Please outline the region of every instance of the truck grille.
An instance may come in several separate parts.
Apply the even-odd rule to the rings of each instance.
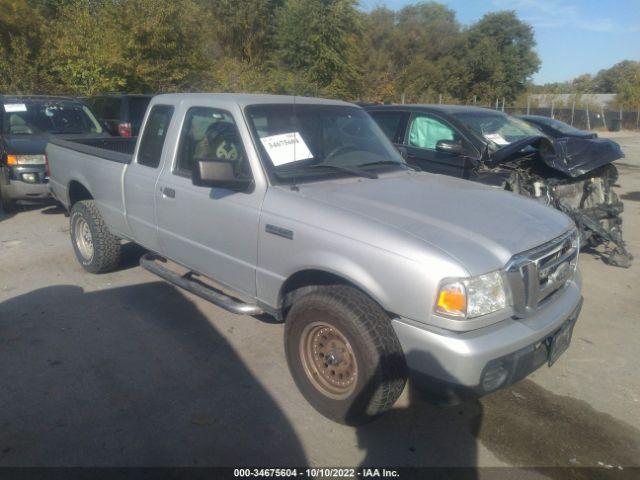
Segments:
[[[577,230],[573,229],[565,234],[541,246],[514,256],[507,265],[506,269],[508,282],[511,290],[514,312],[519,317],[526,317],[547,301],[572,278],[577,266],[577,259],[579,251],[579,238]]]

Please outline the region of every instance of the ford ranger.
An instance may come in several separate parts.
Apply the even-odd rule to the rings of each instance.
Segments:
[[[134,241],[150,251],[141,258],[141,266],[165,279],[234,313],[253,315],[265,313],[285,322],[284,345],[290,372],[303,395],[322,415],[347,424],[361,424],[391,408],[410,377],[416,386],[446,399],[483,395],[516,382],[544,364],[552,365],[567,348],[583,301],[577,264],[580,240],[574,224],[567,216],[530,199],[451,177],[416,171],[408,166],[374,121],[359,107],[345,102],[295,97],[234,94],[171,94],[157,96],[151,101],[138,139],[52,139],[47,147],[52,193],[69,211],[71,240],[78,262],[91,273],[105,272],[117,268],[122,241]]]

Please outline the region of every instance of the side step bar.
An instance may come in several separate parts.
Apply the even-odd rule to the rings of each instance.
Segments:
[[[258,306],[250,304],[244,303],[198,281],[191,278],[191,271],[182,277],[178,274],[159,264],[158,261],[167,261],[162,258],[151,253],[147,253],[141,257],[140,262],[141,267],[171,283],[188,291],[226,310],[236,314],[245,315],[256,315],[264,313]]]

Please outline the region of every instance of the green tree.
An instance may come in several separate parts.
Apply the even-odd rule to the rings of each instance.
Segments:
[[[346,98],[356,98],[359,87],[359,73],[354,64],[355,51],[360,33],[359,17],[353,0],[288,0],[278,12],[276,41],[278,50],[276,54],[277,63],[276,67],[293,72],[301,79],[305,91],[297,91],[293,93],[318,94]]]
[[[510,101],[514,99],[526,89],[527,83],[533,74],[539,70],[540,60],[534,50],[535,41],[532,27],[518,19],[514,11],[503,11],[485,15],[465,32],[466,40],[466,48],[460,58],[465,64],[468,71],[468,91],[486,100],[503,97]]]
[[[192,0],[175,0],[168,2],[161,0],[74,0],[60,8],[59,18],[52,23],[52,34],[51,53],[53,69],[62,85],[71,93],[89,95],[105,91],[124,90],[134,92],[159,92],[196,89],[207,82],[212,68],[207,58],[205,31],[208,15]]]
[[[40,8],[22,0],[0,0],[0,92],[9,93],[42,93],[48,90],[52,85],[43,49],[46,42],[45,21]]]
[[[210,26],[212,36],[216,42],[222,55],[251,63],[264,62],[274,48],[273,40],[275,32],[275,21],[278,10],[283,5],[283,0],[208,0],[202,4],[212,13]]]
[[[361,95],[369,101],[382,102],[391,102],[397,98],[396,86],[399,75],[394,54],[394,40],[396,29],[395,12],[381,6],[368,14],[361,13],[362,36],[359,45],[354,54],[354,60],[361,73]]]

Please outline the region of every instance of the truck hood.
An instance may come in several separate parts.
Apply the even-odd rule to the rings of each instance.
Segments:
[[[532,136],[507,145],[493,152],[489,157],[489,166],[495,166],[502,163],[508,163],[522,156],[522,150],[529,146],[536,148],[543,162],[548,166],[564,174],[574,178],[585,174],[625,156],[618,144],[609,139],[599,138],[594,139],[573,137],[554,139],[550,139],[544,136]]]
[[[4,141],[7,152],[11,154],[24,155],[31,155],[44,154],[46,145],[48,140],[46,136],[34,135],[4,135]]]
[[[456,259],[470,274],[477,274],[503,267],[513,255],[538,246],[563,234],[573,225],[570,219],[560,212],[523,197],[479,184],[446,176],[420,172],[404,172],[396,174],[383,175],[374,180],[360,179],[345,182],[337,181],[300,185],[300,194],[315,200],[369,219],[419,239]],[[381,239],[365,239],[369,242],[385,242]]]

